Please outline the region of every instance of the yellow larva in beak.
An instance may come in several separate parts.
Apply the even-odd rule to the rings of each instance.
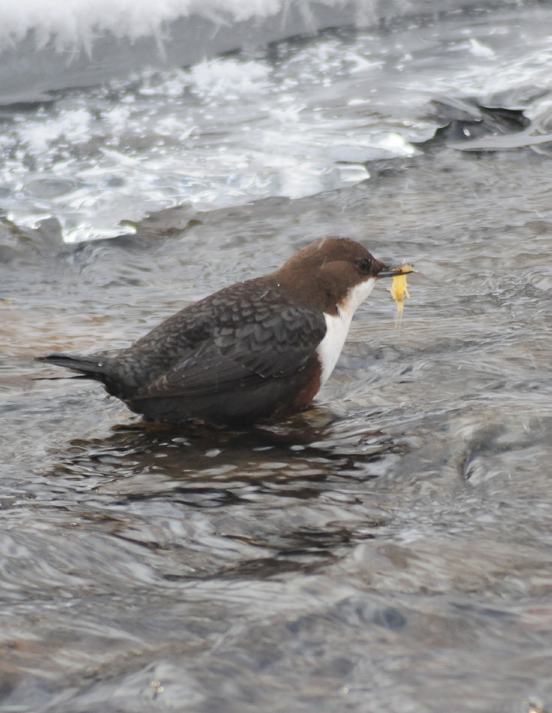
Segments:
[[[393,278],[392,285],[390,289],[391,295],[396,302],[398,312],[402,312],[404,309],[405,298],[411,298],[407,288],[407,274],[413,271],[412,265],[404,265],[397,269],[397,273]]]

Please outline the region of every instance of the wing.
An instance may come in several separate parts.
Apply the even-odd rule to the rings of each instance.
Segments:
[[[252,387],[272,378],[280,378],[299,370],[307,364],[326,332],[326,323],[322,312],[306,307],[293,306],[283,301],[261,300],[254,310],[247,310],[244,322],[244,311],[240,315],[241,319],[237,320],[234,312],[213,329],[212,336],[184,355],[182,359],[167,372],[148,385],[141,388],[134,398],[157,398],[173,396],[199,396]]]

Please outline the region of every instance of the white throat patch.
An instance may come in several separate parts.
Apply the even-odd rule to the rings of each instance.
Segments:
[[[376,282],[376,278],[370,278],[364,282],[358,284],[349,291],[344,301],[338,307],[338,313],[335,317],[324,313],[327,329],[326,333],[317,350],[322,369],[321,376],[321,386],[327,381],[334,369],[343,348],[353,316],[357,308],[369,295],[373,289]]]

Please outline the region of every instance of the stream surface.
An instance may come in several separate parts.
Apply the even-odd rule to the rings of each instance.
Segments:
[[[5,713],[106,713],[170,711],[201,713],[380,713],[542,713],[552,710],[552,171],[548,135],[552,102],[552,9],[545,4],[401,19],[372,29],[332,31],[165,72],[137,71],[128,79],[57,93],[50,102],[3,108],[0,204],[0,419],[0,709]],[[64,372],[33,361],[51,351],[88,352],[124,348],[176,310],[227,285],[272,271],[308,243],[331,234],[360,240],[381,260],[416,264],[401,324],[383,283],[359,309],[337,368],[311,409],[288,422],[241,431],[147,426],[95,383],[61,378]]]

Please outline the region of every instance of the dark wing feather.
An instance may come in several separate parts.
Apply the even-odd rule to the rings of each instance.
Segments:
[[[221,320],[213,330],[212,336],[195,349],[189,351],[167,372],[148,385],[141,388],[134,398],[157,398],[175,396],[198,396],[248,388],[263,383],[266,379],[283,377],[304,367],[325,335],[326,327],[323,312],[306,307],[293,306],[282,300],[270,302],[264,302],[240,320]]]

